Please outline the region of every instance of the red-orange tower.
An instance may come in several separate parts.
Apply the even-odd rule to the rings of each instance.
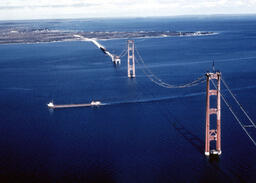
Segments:
[[[132,40],[128,40],[128,61],[127,59],[128,65],[128,77],[130,78],[135,77],[135,64],[134,49],[134,41]],[[132,74],[131,72],[132,70]]]
[[[220,71],[215,73],[208,73],[206,74],[207,80],[206,102],[206,120],[205,139],[205,155],[208,156],[211,154],[215,154],[220,155],[221,153],[221,103],[220,96],[221,98],[220,87],[221,75]],[[217,96],[217,98],[216,107],[209,107],[211,106],[210,102],[211,98],[211,96]],[[216,128],[212,128],[211,126],[214,126],[214,123],[211,123],[211,115],[216,115]],[[210,85],[211,86],[210,82],[216,82],[216,81],[213,80],[217,80],[217,85],[217,89],[211,89]],[[211,141],[215,141],[216,143],[216,147],[215,149],[211,149]]]

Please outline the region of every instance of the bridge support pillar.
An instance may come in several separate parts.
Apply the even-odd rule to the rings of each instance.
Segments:
[[[205,139],[205,155],[208,156],[211,154],[221,155],[221,103],[220,96],[221,98],[220,89],[221,73],[219,72],[215,72],[217,73],[207,73],[206,75],[207,79],[206,100],[206,118]],[[216,99],[216,107],[213,108],[209,107],[211,106],[210,101],[211,100],[211,96],[217,96]],[[212,80],[217,80],[217,85],[217,89],[215,90],[210,87],[211,86],[210,81]],[[212,115],[216,115],[216,124],[212,123],[211,124],[211,120],[210,116]],[[212,149],[213,145],[211,147],[211,141],[214,141],[216,147]],[[212,81],[215,82],[216,82],[216,81]]]
[[[134,78],[135,76],[135,64],[134,49],[134,41],[132,40],[128,40],[128,62],[127,60],[128,64],[128,77],[130,78]]]

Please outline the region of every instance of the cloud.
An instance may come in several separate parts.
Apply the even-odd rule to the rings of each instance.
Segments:
[[[25,0],[24,2],[16,1],[9,2],[8,0],[4,0],[7,2],[0,5],[0,9],[16,9],[33,8],[59,8],[74,7],[72,8],[83,7],[95,6],[100,5],[97,3],[92,3],[80,1],[69,2],[61,1],[54,2],[50,1],[40,1],[38,2]]]
[[[42,18],[76,18],[99,17],[116,17],[159,16],[183,15],[194,14],[213,14],[220,13],[224,14],[233,13],[256,13],[256,0],[131,0],[127,1],[121,0],[56,0],[58,1],[50,0],[1,0],[0,9],[0,19],[19,19]]]

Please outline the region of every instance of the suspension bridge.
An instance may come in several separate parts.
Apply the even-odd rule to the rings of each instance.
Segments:
[[[111,58],[113,63],[116,64],[121,62],[121,58],[127,55],[127,74],[128,78],[136,78],[135,69],[135,64],[139,64],[141,67],[143,72],[148,79],[153,83],[161,87],[169,89],[194,87],[204,83],[206,83],[206,89],[205,132],[205,152],[204,150],[206,156],[213,155],[221,155],[222,151],[221,150],[221,102],[222,100],[233,116],[235,120],[240,126],[254,146],[256,147],[256,139],[255,135],[256,131],[256,125],[255,121],[251,118],[237,98],[232,91],[225,80],[224,80],[220,71],[215,71],[213,64],[213,71],[202,75],[187,83],[183,83],[178,85],[169,83],[164,81],[153,73],[152,71],[146,64],[137,48],[135,47],[134,40],[127,40],[127,48],[124,49],[119,56],[112,54],[103,46],[94,39],[88,39],[83,37],[79,35],[74,35],[78,38],[84,41],[89,41],[96,45],[100,49],[107,55]],[[54,105],[52,101],[48,105],[49,108],[60,108],[83,107],[103,105],[107,105],[107,103],[102,104],[97,101],[97,103],[81,104],[76,104]],[[225,88],[225,89],[229,94],[241,111],[245,118],[243,118],[237,114],[237,113],[232,107],[229,100],[225,97],[221,91],[221,83]],[[211,120],[212,115],[216,115],[216,120]],[[254,129],[255,130],[254,134],[250,129]],[[216,103],[216,107],[211,106]],[[243,120],[247,118],[247,121]]]
[[[91,42],[96,46],[105,54],[110,57],[113,63],[116,64],[120,64],[121,62],[120,56],[121,58],[125,52],[120,54],[119,56],[117,55],[115,55],[109,52],[104,46],[99,43],[96,39],[86,38],[80,35],[75,35],[73,36],[83,41],[87,41]]]

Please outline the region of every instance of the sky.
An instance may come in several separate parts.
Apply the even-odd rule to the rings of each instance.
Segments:
[[[111,17],[138,17],[165,16],[188,15],[201,15],[224,14],[256,14],[256,0],[125,0],[127,1],[121,0],[1,0],[0,7],[0,20],[38,19],[45,19],[68,18],[78,18]]]

